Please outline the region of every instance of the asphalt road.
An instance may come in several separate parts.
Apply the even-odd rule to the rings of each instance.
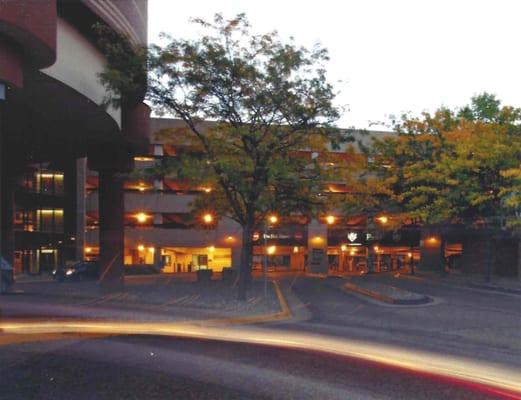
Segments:
[[[425,374],[417,374],[397,368],[386,367],[356,359],[306,351],[256,345],[142,336],[138,337],[120,336],[94,339],[50,341],[0,347],[0,399],[212,399],[473,399],[498,399],[498,392],[488,391],[477,385],[462,384],[456,380],[436,378]]]
[[[118,336],[77,339],[54,338],[20,343],[0,339],[0,399],[89,399],[120,398],[241,399],[460,399],[519,398],[504,392],[488,391],[481,386],[400,368],[398,362],[387,365],[345,355],[358,352],[357,343],[364,343],[373,356],[391,345],[395,353],[388,353],[395,362],[398,354],[425,355],[424,362],[447,359],[447,367],[454,360],[477,370],[483,365],[521,372],[521,297],[453,287],[437,283],[393,278],[390,274],[362,278],[431,296],[435,302],[420,306],[389,306],[372,301],[341,289],[346,280],[286,277],[281,281],[295,316],[290,321],[260,325],[257,331],[239,333],[236,339],[250,343],[233,343],[195,339],[152,336],[122,336],[117,323],[112,327]],[[118,317],[119,322],[139,320],[140,333],[152,333],[150,322],[159,321],[181,321],[194,317],[190,304],[168,301],[169,312],[162,306],[132,306],[135,299],[106,296],[73,304],[63,297],[52,298],[52,290],[40,296],[37,292],[1,297],[0,309],[9,320],[20,315],[20,322],[34,316],[43,321],[56,320],[55,312],[80,319]],[[166,284],[162,279],[150,285],[150,291],[155,293]],[[322,346],[329,341],[334,345],[326,352],[305,350]],[[216,335],[222,339],[238,331],[233,326]],[[285,340],[300,342],[299,348],[281,345]],[[203,319],[212,315],[203,309],[198,318]],[[347,351],[339,351],[345,342]],[[64,287],[75,291],[73,284]]]
[[[364,278],[430,296],[435,300],[432,304],[417,306],[404,306],[380,304],[340,289],[346,281],[334,278],[320,279],[299,278],[286,283],[291,286],[292,290],[311,313],[311,318],[304,321],[285,325],[284,328],[350,338],[360,338],[366,340],[373,340],[377,343],[392,343],[408,348],[421,349],[441,354],[464,356],[473,359],[495,362],[516,367],[521,370],[521,296],[506,295],[479,290],[472,290],[424,281],[397,279],[390,275],[377,275]]]

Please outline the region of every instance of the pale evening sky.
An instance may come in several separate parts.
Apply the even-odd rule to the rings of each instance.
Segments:
[[[467,104],[472,95],[485,91],[494,93],[506,104],[521,106],[521,53],[519,49],[521,0],[347,0],[295,1],[273,0],[254,1],[226,0],[149,0],[149,42],[157,42],[159,33],[164,32],[180,38],[196,38],[198,31],[187,19],[195,16],[209,19],[218,11],[228,18],[244,11],[249,19],[255,34],[277,29],[282,38],[294,37],[296,43],[310,47],[318,42],[329,50],[331,60],[327,67],[330,82],[344,81],[334,86],[341,92],[337,98],[338,105],[348,105],[348,110],[337,124],[342,127],[368,128],[370,121],[388,120],[389,115],[409,111],[416,113],[443,105],[451,107]]]

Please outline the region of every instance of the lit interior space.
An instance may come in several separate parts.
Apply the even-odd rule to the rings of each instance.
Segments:
[[[161,258],[164,265],[163,273],[193,272],[202,269],[211,269],[215,272],[221,272],[223,268],[232,266],[232,252],[231,248],[209,246],[207,247],[174,247],[161,249]]]

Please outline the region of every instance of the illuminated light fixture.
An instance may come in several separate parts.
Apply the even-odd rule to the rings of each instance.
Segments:
[[[347,250],[347,246],[345,245],[341,245],[341,251],[344,252]]]
[[[272,245],[274,246],[269,246],[267,249],[267,253],[271,255],[274,254],[275,254],[276,250],[276,246]]]
[[[294,246],[293,249],[293,253],[298,253],[299,251],[299,247],[298,246]]]
[[[61,173],[39,173],[38,176],[42,178],[52,178],[54,177],[56,179],[63,179],[63,176],[65,176]]]
[[[213,222],[213,218],[212,214],[208,213],[203,215],[203,221],[207,224],[209,224]]]
[[[45,214],[51,214],[56,210],[44,209],[40,209],[42,210],[38,210],[37,209],[38,213]]]
[[[386,216],[382,216],[377,218],[380,223],[385,224],[388,222],[388,217]]]
[[[412,258],[413,254],[410,252],[408,252],[407,255],[408,258]]]
[[[154,247],[150,247],[149,246],[148,251],[153,254],[154,252],[155,254],[155,248]]]
[[[352,256],[356,254],[356,249],[351,249],[350,252],[351,257]]]
[[[215,246],[211,245],[213,246],[209,246],[208,249],[209,252],[214,252],[215,250]]]
[[[212,188],[208,187],[204,187],[203,190],[205,193],[210,193],[212,192]]]
[[[373,248],[375,252],[378,252],[379,251],[379,247],[378,246],[374,246]]]
[[[152,157],[136,156],[138,157],[134,157],[134,160],[137,161],[154,161],[154,158]]]
[[[92,252],[92,248],[90,247],[86,247],[85,250],[86,253],[91,253]]]
[[[278,217],[275,215],[270,215],[268,219],[271,224],[276,224],[278,221]]]
[[[143,252],[145,250],[145,246],[141,244],[137,246],[138,251]]]
[[[231,241],[235,240],[236,239],[232,236],[228,236],[226,239],[226,240]]]
[[[433,244],[437,242],[437,238],[433,236],[432,236],[428,238],[428,242]]]
[[[335,223],[336,221],[336,217],[332,215],[328,215],[327,217],[326,215],[326,220],[327,224],[331,225]]]
[[[318,242],[322,242],[323,240],[323,238],[319,236],[315,236],[313,239],[313,241]]]
[[[140,184],[139,182],[139,185],[138,190],[142,192],[146,190],[145,184],[141,182]]]
[[[135,217],[139,223],[144,223],[146,222],[148,217],[145,213],[141,212],[137,214],[136,213]]]

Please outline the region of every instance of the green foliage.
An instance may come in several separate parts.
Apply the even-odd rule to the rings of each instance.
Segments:
[[[154,47],[150,56],[150,84],[149,99],[157,111],[177,116],[184,121],[186,127],[161,132],[159,136],[162,140],[194,149],[191,154],[185,153],[176,161],[169,165],[163,165],[162,174],[188,177],[202,186],[211,187],[212,191],[200,197],[195,203],[196,209],[210,209],[234,219],[244,226],[255,226],[262,222],[267,212],[296,212],[311,213],[324,202],[318,195],[323,174],[319,163],[298,155],[296,150],[324,151],[329,144],[337,145],[350,137],[331,125],[339,117],[339,110],[333,106],[334,90],[326,80],[324,64],[327,60],[327,52],[319,47],[309,50],[280,40],[275,32],[252,36],[248,22],[242,14],[228,21],[217,13],[212,23],[196,18],[195,23],[208,32],[197,40],[171,39],[165,47]]]
[[[108,90],[103,102],[105,106],[112,106],[118,109],[124,101],[128,101],[143,100],[147,86],[147,48],[131,42],[125,35],[112,29],[104,24],[96,23],[92,28],[97,37],[97,44],[105,56],[107,63],[105,70],[99,74],[100,81]]]
[[[389,190],[389,199],[400,205],[404,213],[421,218],[425,223],[446,223],[457,222],[475,225],[494,223],[497,218],[516,219],[515,212],[520,205],[521,125],[521,110],[509,106],[502,107],[495,97],[486,93],[472,98],[471,104],[455,111],[442,108],[433,115],[426,113],[420,118],[405,118],[395,126],[398,135],[374,141],[367,153],[375,162],[370,170],[379,180],[382,187]]]

